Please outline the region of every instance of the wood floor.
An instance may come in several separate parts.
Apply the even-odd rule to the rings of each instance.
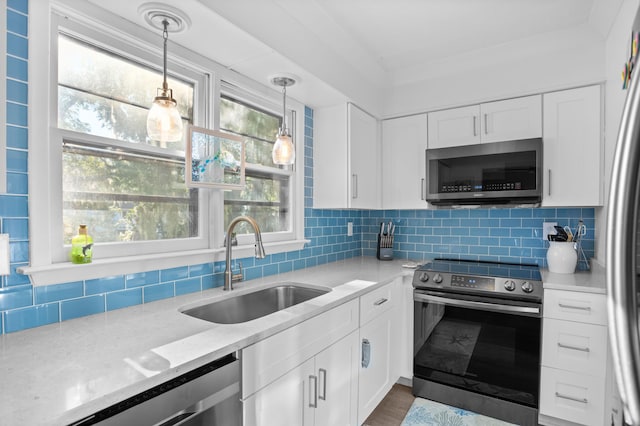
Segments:
[[[363,426],[400,426],[414,399],[411,388],[400,384],[395,384],[389,392],[364,423]]]

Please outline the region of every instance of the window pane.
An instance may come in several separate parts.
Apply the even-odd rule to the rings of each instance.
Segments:
[[[146,115],[156,95],[157,88],[162,86],[162,74],[69,37],[61,35],[57,38],[59,43],[58,66],[58,127],[132,142],[149,142],[146,132]],[[184,121],[185,125],[192,121],[194,92],[193,85],[168,77],[168,83],[178,104],[178,109]],[[184,143],[181,141],[168,144],[167,148],[180,150],[184,150]]]
[[[281,118],[267,113],[228,98],[221,98],[220,113],[220,127],[226,131],[240,135],[245,137],[246,162],[250,163],[275,167],[275,165],[272,160],[272,148],[280,126]]]
[[[197,190],[185,188],[184,162],[165,159],[156,159],[137,155],[65,144],[63,151],[63,218],[65,243],[69,243],[79,224],[87,224],[95,242],[139,241],[194,237],[198,235],[197,211]]]
[[[245,140],[246,159],[248,166],[245,172],[246,176],[244,190],[227,191],[224,196],[225,200],[224,221],[226,228],[233,218],[242,215],[248,215],[256,219],[263,232],[282,232],[291,230],[290,216],[290,179],[288,175],[283,176],[278,174],[268,172],[269,168],[279,170],[272,160],[272,152],[273,144],[281,122],[281,117],[267,112],[237,100],[225,96],[221,99],[220,112],[220,127],[225,131],[243,136]],[[251,233],[252,229],[239,225],[235,230],[239,233]],[[250,164],[260,165],[268,167],[258,172],[251,169]]]
[[[252,216],[258,223],[262,232],[277,232],[289,230],[289,202],[288,179],[279,179],[268,177],[247,176],[244,190],[229,191],[225,192],[225,229],[233,218],[242,215]],[[253,232],[250,227],[246,227],[243,232],[239,223],[237,233]]]

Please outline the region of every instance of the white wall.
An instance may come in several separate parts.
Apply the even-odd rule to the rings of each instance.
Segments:
[[[608,200],[609,186],[613,155],[622,111],[627,91],[622,90],[621,73],[623,67],[629,56],[629,45],[631,37],[631,28],[638,8],[640,4],[640,0],[624,0],[615,22],[608,36],[606,43],[606,90],[605,115],[605,200]],[[598,234],[596,240],[596,257],[604,264],[604,243],[606,215],[606,207],[596,210],[596,223]]]

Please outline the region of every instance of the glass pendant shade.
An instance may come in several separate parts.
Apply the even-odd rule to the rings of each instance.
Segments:
[[[272,159],[275,165],[293,165],[295,161],[295,148],[291,137],[286,126],[286,87],[295,84],[295,79],[285,76],[277,76],[272,79],[272,84],[283,87],[283,105],[282,124],[280,128],[272,150]]]
[[[157,96],[154,101],[147,117],[147,130],[148,136],[152,141],[167,142],[176,142],[181,140],[183,136],[183,125],[182,120],[177,108],[176,103],[170,96]]]
[[[274,144],[272,152],[272,159],[275,164],[284,165],[290,165],[294,164],[295,160],[295,151],[292,139],[289,135],[285,133],[279,132],[278,136]]]

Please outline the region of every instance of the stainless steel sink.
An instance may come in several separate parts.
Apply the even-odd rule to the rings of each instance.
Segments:
[[[181,312],[193,317],[220,324],[232,324],[245,322],[265,316],[272,313],[309,300],[331,291],[329,288],[312,288],[293,283],[284,283],[277,286],[231,297],[204,305],[187,309]]]

